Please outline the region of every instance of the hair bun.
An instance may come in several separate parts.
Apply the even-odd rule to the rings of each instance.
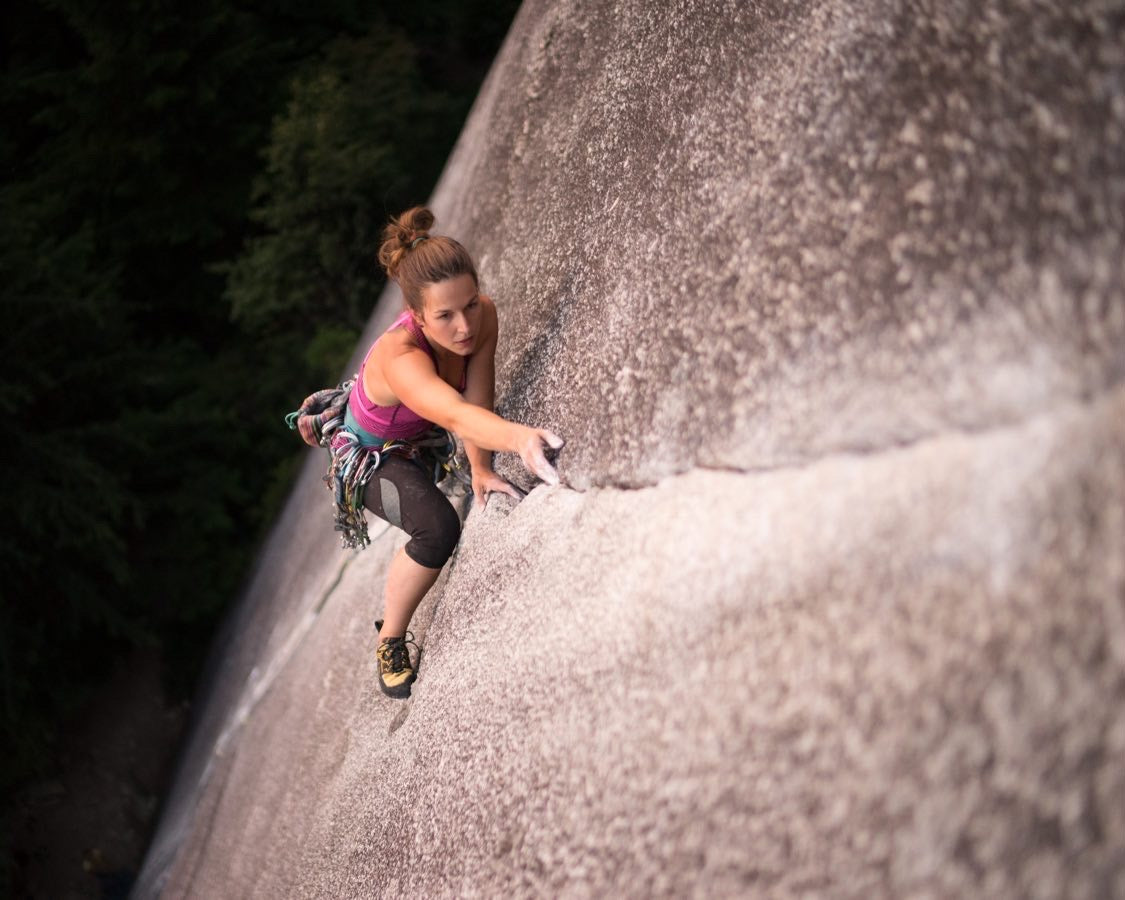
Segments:
[[[428,285],[435,284],[467,274],[479,288],[479,282],[475,266],[466,248],[450,236],[430,234],[434,221],[433,213],[426,207],[414,207],[392,219],[383,231],[383,239],[378,252],[378,258],[389,278],[397,282],[407,306],[420,314],[424,309],[423,289]]]
[[[407,210],[391,220],[384,230],[383,239],[378,252],[378,260],[390,278],[394,278],[397,270],[405,254],[416,247],[418,242],[427,238],[435,220],[433,213],[426,207],[418,206]]]

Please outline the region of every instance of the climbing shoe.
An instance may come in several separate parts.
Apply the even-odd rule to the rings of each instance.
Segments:
[[[411,633],[407,632],[406,637],[394,637],[381,640],[378,645],[376,653],[379,666],[379,680],[382,691],[390,697],[399,698],[409,697],[412,684],[417,676],[409,658],[408,644],[414,644]]]

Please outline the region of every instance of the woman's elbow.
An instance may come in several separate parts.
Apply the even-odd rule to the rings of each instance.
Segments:
[[[469,425],[467,413],[468,409],[468,404],[460,400],[449,407],[440,411],[434,421],[442,427],[459,435],[464,435],[466,429]]]

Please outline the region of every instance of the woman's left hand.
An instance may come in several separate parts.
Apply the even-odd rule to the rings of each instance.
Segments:
[[[482,508],[487,506],[488,495],[493,492],[500,492],[505,493],[518,500],[522,498],[517,489],[490,469],[481,472],[473,471],[472,476],[472,488],[476,502],[481,504]]]

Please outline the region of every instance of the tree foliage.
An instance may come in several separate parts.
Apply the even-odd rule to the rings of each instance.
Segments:
[[[316,4],[240,2],[86,4],[73,0],[12,0],[3,10],[0,157],[5,179],[0,187],[0,409],[7,427],[4,451],[6,529],[0,537],[0,719],[6,754],[0,792],[53,765],[50,749],[61,720],[108,674],[119,654],[142,643],[163,648],[174,683],[188,691],[218,617],[231,600],[288,483],[300,450],[281,419],[307,392],[336,379],[383,283],[373,255],[386,216],[428,195],[517,4],[435,2],[415,11],[345,0]]]
[[[330,43],[323,57],[294,78],[286,111],[274,119],[264,158],[264,169],[255,181],[251,220],[262,226],[229,271],[228,294],[235,316],[257,331],[293,330],[312,319],[361,329],[382,283],[372,252],[388,211],[426,188],[440,162],[433,148],[448,146],[447,124],[458,112],[448,95],[427,88],[419,78],[413,46],[398,30],[383,25],[360,38],[342,37]],[[411,141],[388,142],[387,135],[409,133]]]

